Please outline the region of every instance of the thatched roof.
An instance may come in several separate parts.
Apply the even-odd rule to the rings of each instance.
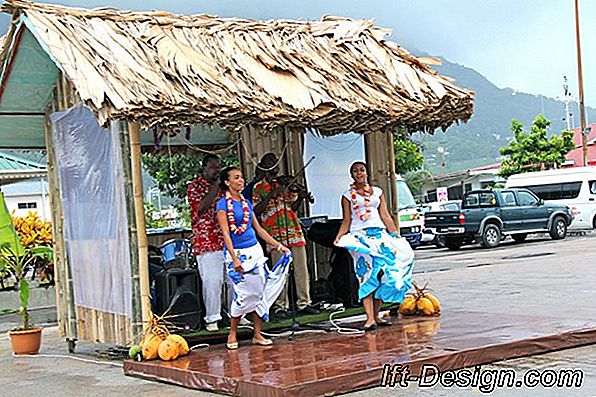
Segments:
[[[473,92],[459,88],[393,42],[383,40],[390,31],[373,26],[373,21],[324,16],[320,21],[222,19],[207,15],[179,15],[163,12],[142,13],[109,9],[86,10],[11,0],[5,0],[2,10],[27,19],[35,34],[86,103],[97,111],[102,121],[119,118],[134,119],[146,127],[156,125],[219,124],[225,128],[236,129],[249,124],[270,128],[282,126],[305,126],[319,128],[322,133],[329,134],[350,131],[366,131],[400,127],[430,131],[438,127],[445,128],[457,121],[467,121],[473,113]],[[16,34],[13,27],[9,35]]]

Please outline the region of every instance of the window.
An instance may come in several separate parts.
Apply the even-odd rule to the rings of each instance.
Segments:
[[[480,197],[479,198],[481,207],[491,207],[496,206],[497,202],[494,193],[490,193],[486,192],[488,193],[480,193]]]
[[[457,185],[448,188],[448,199],[451,200],[459,200],[463,197],[462,187],[461,185]]]
[[[470,183],[466,183],[468,184],[465,184],[464,188],[464,192],[466,193],[472,190],[472,184]]]
[[[427,198],[428,202],[436,202],[437,200],[437,196],[436,189],[434,190],[432,190],[427,193]]]
[[[552,184],[529,186],[525,187],[535,193],[538,197],[544,200],[550,200],[573,199],[578,197],[581,189],[582,181],[572,182]]]
[[[590,193],[596,195],[596,180],[592,181],[589,181]]]
[[[563,183],[562,185],[562,189],[561,198],[564,199],[573,199],[578,197],[581,189],[582,182],[573,182],[569,183]]]
[[[526,188],[530,190],[540,198],[544,200],[555,200],[560,198],[560,193],[562,188],[561,184],[550,184],[548,185],[527,186]]]
[[[502,190],[501,195],[503,199],[503,206],[507,207],[516,206],[516,202],[514,193],[510,191],[503,191]]]
[[[524,191],[519,191],[518,194],[519,202],[520,206],[532,206],[537,204],[537,200],[536,199],[533,195],[529,193]]]
[[[456,203],[449,203],[442,205],[443,209],[443,210],[448,211],[459,211],[459,205]]]
[[[463,204],[463,208],[467,208],[480,206],[479,205],[479,197],[478,193],[474,193],[476,194],[470,194],[466,195]]]
[[[37,203],[35,202],[21,202],[23,203],[18,203],[18,209],[36,209],[37,207]]]

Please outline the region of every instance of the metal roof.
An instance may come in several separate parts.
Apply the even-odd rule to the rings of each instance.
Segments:
[[[37,162],[32,161],[8,152],[0,151],[0,184],[4,185],[16,183],[25,180],[35,178],[43,178],[47,176],[47,171],[45,165]]]
[[[45,170],[45,165],[37,162],[32,161],[8,152],[0,151],[0,171],[20,170],[43,169]]]
[[[36,180],[28,180],[10,184],[1,187],[1,191],[2,191],[5,197],[26,196],[42,195],[42,185],[43,187],[43,192],[47,194],[49,189],[47,181],[38,179]]]

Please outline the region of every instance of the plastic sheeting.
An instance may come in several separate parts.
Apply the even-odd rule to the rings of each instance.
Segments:
[[[132,310],[131,299],[132,294],[129,246],[122,160],[118,133],[100,127],[93,113],[85,106],[79,105],[66,111],[52,114],[53,134],[63,206],[65,235],[69,265],[71,270],[75,305],[106,312],[119,314],[131,317]]]

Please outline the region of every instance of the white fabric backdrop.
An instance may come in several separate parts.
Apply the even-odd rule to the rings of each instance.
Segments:
[[[310,207],[311,216],[322,215],[328,215],[330,219],[335,218],[341,218],[341,195],[348,188],[352,180],[349,174],[349,167],[355,161],[365,161],[364,136],[360,134],[352,133],[338,135],[331,137],[322,137],[310,130],[305,136],[304,162],[308,161],[312,156],[316,156],[315,160],[306,168],[306,176],[309,189],[315,197],[315,203]]]

